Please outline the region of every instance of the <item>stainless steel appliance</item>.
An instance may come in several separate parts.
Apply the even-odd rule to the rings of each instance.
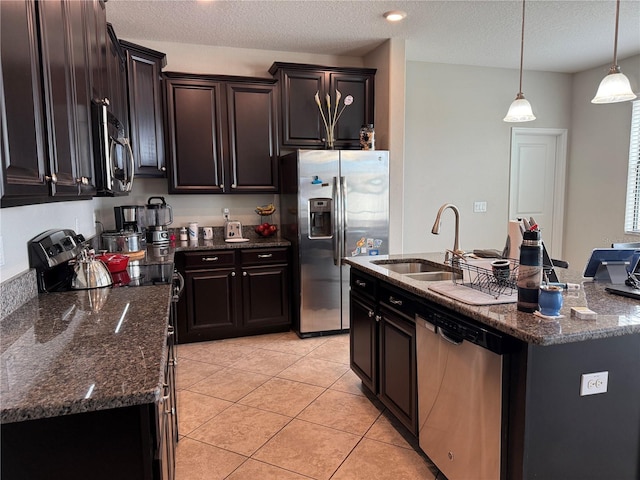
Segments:
[[[476,323],[434,308],[427,308],[416,316],[416,342],[418,389],[419,442],[421,448],[449,480],[471,479],[480,480],[500,480],[501,463],[503,354],[508,352],[510,344],[507,336]]]
[[[114,206],[114,213],[116,228],[117,231],[131,231],[144,233],[144,228],[142,218],[146,213],[145,210],[145,206],[135,205]]]
[[[300,337],[349,329],[349,269],[341,260],[348,256],[388,254],[389,190],[388,174],[389,160],[388,151],[307,150],[301,150],[281,157],[281,189],[280,206],[283,237],[291,241],[293,252],[293,291],[300,294],[293,296],[293,326]]]
[[[243,238],[242,227],[241,222],[237,221],[225,221],[225,239]]]
[[[155,245],[169,245],[169,236],[168,227],[173,221],[172,208],[166,202],[164,197],[159,196],[149,197],[146,206],[146,212],[144,225],[146,229],[146,238],[148,243]],[[153,203],[159,199],[160,203]]]
[[[127,195],[132,189],[135,167],[133,153],[122,122],[108,110],[109,102],[106,98],[98,102],[92,102],[94,149],[94,157],[97,194],[103,196],[112,196]]]
[[[144,248],[143,242],[144,238],[142,233],[131,231],[106,231],[101,234],[102,248],[109,252],[118,253],[128,253],[140,251]]]

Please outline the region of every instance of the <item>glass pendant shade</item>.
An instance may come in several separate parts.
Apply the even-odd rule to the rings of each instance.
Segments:
[[[507,114],[503,121],[508,122],[523,122],[532,121],[536,119],[535,115],[533,113],[532,108],[529,102],[525,99],[523,94],[519,93],[515,99],[510,106]]]
[[[615,103],[627,101],[635,99],[636,97],[631,88],[628,78],[622,73],[621,73],[619,68],[613,67],[612,68],[609,73],[601,82],[595,96],[591,101],[591,103],[598,104]]]
[[[622,73],[617,63],[617,52],[620,4],[620,0],[616,0],[616,9],[615,26],[614,45],[613,60],[612,65],[607,75],[601,82],[597,91],[596,95],[591,101],[591,103],[598,104],[618,103],[635,99],[636,97],[631,88],[628,78]]]

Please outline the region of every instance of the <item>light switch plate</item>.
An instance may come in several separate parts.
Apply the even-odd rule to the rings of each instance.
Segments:
[[[608,371],[601,372],[598,372],[586,374],[582,374],[581,379],[581,386],[580,395],[583,396],[602,393],[606,393],[608,388]]]

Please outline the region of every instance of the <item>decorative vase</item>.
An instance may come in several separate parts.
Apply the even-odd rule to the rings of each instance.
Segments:
[[[334,133],[333,129],[329,128],[327,130],[326,128],[327,135],[326,142],[326,146],[325,148],[329,150],[333,150],[335,145],[334,144]]]

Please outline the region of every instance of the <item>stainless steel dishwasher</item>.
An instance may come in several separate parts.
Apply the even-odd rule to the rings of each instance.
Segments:
[[[422,449],[449,480],[499,480],[501,460],[502,376],[503,365],[502,354],[508,342],[506,336],[443,310],[434,309],[426,309],[416,315],[419,436],[419,444]]]

